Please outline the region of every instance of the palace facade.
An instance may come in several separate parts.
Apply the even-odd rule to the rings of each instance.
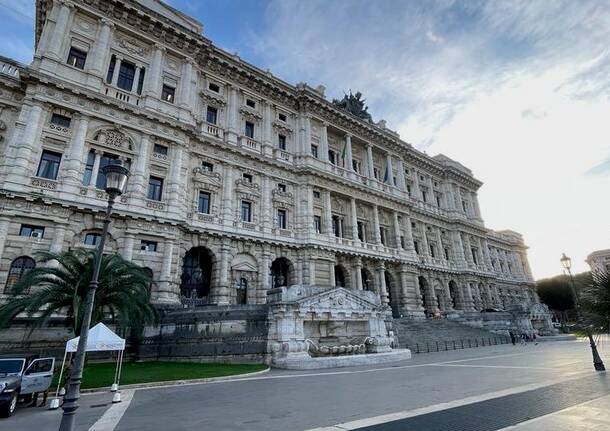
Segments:
[[[37,250],[63,251],[72,248],[94,248],[99,240],[106,200],[102,167],[120,158],[131,170],[127,192],[118,200],[106,247],[149,270],[153,277],[152,298],[160,306],[196,307],[201,305],[266,304],[269,290],[293,285],[372,292],[395,316],[422,318],[427,313],[471,313],[489,309],[507,309],[513,304],[531,305],[538,302],[522,236],[511,230],[494,231],[485,226],[476,193],[482,185],[465,166],[443,155],[430,157],[403,140],[382,121],[374,122],[327,100],[323,88],[301,83],[293,86],[219,48],[205,37],[201,23],[155,0],[37,0],[35,54],[32,63],[24,66],[4,57],[0,61],[0,292],[5,298],[16,281],[34,265]]]

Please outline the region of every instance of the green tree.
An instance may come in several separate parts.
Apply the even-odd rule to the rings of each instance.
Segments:
[[[565,275],[563,275],[537,281],[537,292],[542,302],[543,302],[552,310],[556,312],[562,317],[562,321],[566,321],[566,312],[574,308],[574,303],[569,277]]]
[[[42,252],[35,255],[40,265],[26,273],[13,287],[11,291],[12,296],[5,305],[0,306],[0,328],[8,327],[16,316],[21,313],[26,313],[31,320],[32,330],[46,324],[53,315],[66,316],[67,324],[78,334],[81,328],[85,297],[94,268],[95,253],[91,251],[71,250],[61,253]],[[119,254],[103,255],[98,287],[96,293],[91,325],[104,321],[110,321],[121,328],[140,327],[158,322],[158,314],[154,306],[150,305],[150,277],[144,268],[125,260]]]
[[[591,280],[583,289],[581,295],[581,305],[583,312],[583,316],[586,321],[593,326],[595,332],[608,332],[610,329],[610,271],[603,271],[592,274]]]

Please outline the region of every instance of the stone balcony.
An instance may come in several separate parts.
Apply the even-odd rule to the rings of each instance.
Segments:
[[[205,122],[203,122],[202,125],[202,133],[206,135],[222,139],[224,136],[224,129],[223,129],[217,125]]]
[[[105,95],[113,98],[121,102],[132,105],[136,106],[140,106],[141,101],[141,97],[131,92],[124,91],[114,87],[106,85],[105,84],[102,91]]]
[[[259,141],[256,140],[245,136],[241,136],[238,143],[239,147],[240,147],[249,151],[254,152],[260,154],[262,153],[262,147]]]

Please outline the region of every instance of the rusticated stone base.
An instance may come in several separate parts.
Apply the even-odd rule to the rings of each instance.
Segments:
[[[278,368],[298,370],[329,368],[367,365],[388,363],[393,362],[410,359],[412,353],[407,349],[395,349],[388,352],[340,356],[316,357],[312,357],[306,354],[289,355],[284,357],[274,358],[272,365]]]

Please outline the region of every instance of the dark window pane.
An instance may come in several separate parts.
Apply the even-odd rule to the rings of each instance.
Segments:
[[[110,84],[112,82],[112,78],[114,73],[114,71],[116,64],[116,57],[113,55],[112,55],[109,63],[108,74],[107,72],[106,82]]]
[[[213,83],[209,83],[209,87],[208,85],[209,90],[210,90],[217,93],[220,91],[220,87],[217,84]]]
[[[142,240],[141,243],[141,250],[143,251],[156,252],[157,250],[157,242],[153,241]]]
[[[154,147],[154,153],[163,155],[167,155],[168,153],[168,149],[166,146],[158,144],[155,144]]]
[[[44,227],[31,225],[27,225],[23,224],[25,225],[21,225],[19,235],[22,236],[29,237],[33,236],[41,238],[44,236]]]
[[[105,175],[103,172],[103,168],[109,164],[113,161],[118,159],[118,156],[113,154],[104,153],[100,160],[99,166],[96,183],[96,188],[101,189],[105,189],[106,184],[106,180]]]
[[[12,262],[8,272],[5,291],[7,291],[17,283],[25,274],[36,266],[35,260],[27,256],[23,256],[16,259]]]
[[[281,150],[286,150],[286,137],[283,135],[278,135],[278,145]]]
[[[250,138],[253,139],[254,137],[254,124],[250,122],[246,121],[245,124],[245,135]]]
[[[39,177],[55,180],[57,177],[58,172],[61,158],[61,154],[45,150],[44,150],[41,158],[37,173],[38,178]]]
[[[149,180],[148,195],[148,199],[153,200],[160,201],[162,197],[163,179],[151,176]]]
[[[69,53],[67,63],[71,65],[80,69],[84,69],[87,53],[77,48],[71,47]]]
[[[170,103],[174,103],[175,92],[174,88],[167,85],[163,85],[161,98],[165,101]]]
[[[88,154],[83,179],[83,185],[89,185],[91,180],[91,176],[92,176],[95,159],[95,152],[94,150],[90,150]]]
[[[285,122],[287,118],[285,114],[280,113],[279,115],[278,113],[278,116],[279,120]]]
[[[207,112],[206,121],[211,124],[217,124],[217,109],[214,107],[209,106],[207,109]]]
[[[199,196],[198,209],[200,213],[209,214],[210,212],[210,203],[211,197],[210,193],[206,192],[200,191]]]
[[[51,123],[58,126],[65,128],[69,128],[71,123],[71,118],[63,115],[54,113],[51,118]]]
[[[287,215],[285,210],[278,210],[277,214],[277,218],[278,226],[280,229],[286,229],[286,221]]]
[[[242,201],[241,208],[241,215],[242,221],[251,222],[251,203],[249,202]]]
[[[122,61],[120,65],[118,78],[117,81],[117,86],[122,89],[127,91],[131,91],[133,86],[135,74],[135,67],[133,64],[123,61]]]
[[[215,166],[211,163],[207,162],[202,162],[202,167],[204,171],[213,172],[213,167]]]
[[[142,94],[143,85],[145,76],[145,69],[143,66],[140,70],[140,73],[138,79],[137,90],[137,94],[140,95]]]
[[[254,108],[256,107],[256,102],[250,99],[247,99],[246,101],[246,105],[249,107]]]
[[[84,244],[86,245],[97,246],[101,238],[101,235],[96,233],[88,233],[85,235]]]

